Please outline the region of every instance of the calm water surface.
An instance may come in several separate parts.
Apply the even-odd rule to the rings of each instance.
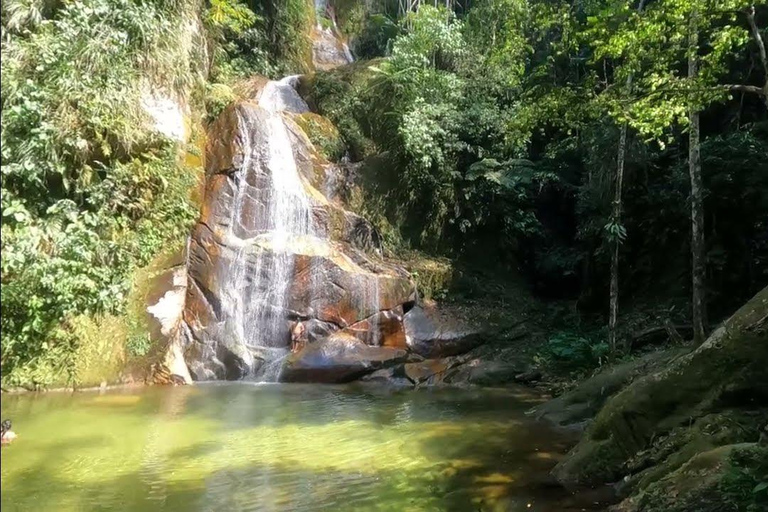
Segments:
[[[2,448],[2,511],[14,511],[354,511],[558,511],[602,508],[586,497],[573,497],[553,484],[547,474],[574,441],[523,414],[541,399],[527,391],[393,390],[388,388],[287,385],[212,384],[183,387],[159,387],[91,393],[3,396],[2,419],[10,418],[19,437],[12,446]]]

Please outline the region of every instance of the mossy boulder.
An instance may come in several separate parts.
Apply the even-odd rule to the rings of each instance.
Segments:
[[[678,347],[662,351],[650,353],[627,362],[611,366],[583,382],[575,388],[544,404],[536,409],[533,413],[540,419],[545,419],[559,426],[578,427],[584,427],[599,411],[608,399],[636,379],[665,367],[670,361],[689,352],[690,348]]]
[[[679,469],[699,454],[724,446],[755,441],[759,438],[760,430],[768,421],[768,410],[750,410],[730,409],[722,412],[707,414],[689,425],[683,425],[656,439],[649,448],[640,452],[626,463],[626,467],[632,474],[619,485],[620,494],[627,495],[650,488],[657,482]]]
[[[628,474],[627,462],[652,445],[654,441],[680,427],[693,424],[699,417],[735,408],[752,408],[764,406],[768,398],[768,288],[764,288],[711,335],[708,340],[691,353],[673,361],[664,369],[637,380],[609,400],[586,431],[580,442],[554,470],[554,475],[564,485],[594,485],[617,481]]]

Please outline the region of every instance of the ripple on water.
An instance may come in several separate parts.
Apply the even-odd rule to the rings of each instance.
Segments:
[[[2,510],[69,511],[79,510],[241,511],[394,510],[562,510],[557,503],[565,492],[552,488],[548,473],[572,441],[523,415],[528,405],[510,393],[449,390],[401,393],[337,386],[219,384],[90,394],[23,396],[2,402],[2,417],[11,417],[21,435],[18,442],[2,451]]]

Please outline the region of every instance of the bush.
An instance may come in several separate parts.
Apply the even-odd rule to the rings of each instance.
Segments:
[[[346,146],[341,138],[339,133],[335,126],[328,119],[313,113],[309,112],[294,117],[295,121],[302,129],[312,142],[316,149],[328,160],[334,162],[338,162],[344,155],[346,151]]]
[[[605,362],[609,352],[609,347],[606,342],[574,332],[560,331],[549,339],[538,356],[540,362],[558,372],[580,372],[592,370]]]

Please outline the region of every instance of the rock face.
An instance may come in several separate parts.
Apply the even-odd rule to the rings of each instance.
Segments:
[[[183,258],[177,253],[172,260],[173,265],[153,278],[151,287],[147,299],[148,305],[146,309],[150,338],[156,342],[165,342],[163,359],[160,366],[167,370],[169,378],[173,377],[187,384],[193,382],[183,356],[183,338],[180,333],[183,326],[183,317],[187,287],[187,271],[183,264]]]
[[[535,412],[537,419],[544,419],[562,427],[584,428],[599,411],[608,399],[634,380],[650,373],[654,373],[670,364],[674,359],[690,352],[690,348],[678,347],[659,352],[653,352],[644,356],[631,361],[613,366],[584,381],[574,389],[536,408]]]
[[[286,378],[307,381],[309,374],[323,380],[345,380],[361,371],[356,364],[365,361],[361,368],[375,370],[379,361],[397,360],[390,352],[402,353],[406,347],[402,316],[415,300],[415,287],[407,272],[370,254],[370,238],[351,234],[375,231],[364,219],[344,210],[340,204],[331,202],[311,184],[324,169],[295,164],[313,152],[308,139],[288,134],[297,129],[282,114],[253,102],[245,102],[229,107],[210,128],[206,162],[206,194],[199,221],[193,229],[189,245],[188,268],[189,279],[184,314],[188,335],[185,356],[194,379],[238,379],[258,374],[263,365],[286,354],[295,322],[304,321],[309,343],[303,358],[294,361]],[[296,105],[290,96],[274,86],[269,106]],[[339,357],[338,371],[324,375],[325,360]],[[346,340],[342,354],[339,340]],[[340,219],[342,225],[338,229],[333,222]]]

